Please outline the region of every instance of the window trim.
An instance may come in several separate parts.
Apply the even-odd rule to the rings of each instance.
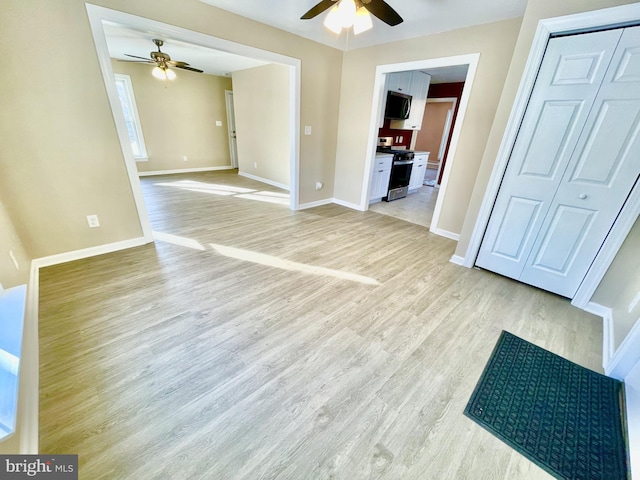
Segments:
[[[126,94],[130,109],[132,113],[134,127],[142,155],[136,156],[132,149],[133,158],[137,161],[148,161],[148,156],[143,134],[137,106],[130,75],[114,73],[116,83],[119,81],[124,84]]]

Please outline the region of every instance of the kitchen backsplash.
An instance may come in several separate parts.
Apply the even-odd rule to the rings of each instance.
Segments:
[[[408,150],[410,148],[413,131],[411,130],[406,130],[390,129],[390,119],[385,119],[383,127],[379,129],[378,137],[389,137],[393,138],[393,146],[400,146],[404,147]]]

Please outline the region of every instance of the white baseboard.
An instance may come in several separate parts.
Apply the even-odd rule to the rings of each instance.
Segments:
[[[310,202],[298,205],[298,210],[302,210],[316,207],[334,203],[334,202],[332,198],[328,198],[328,199],[319,200],[314,202]]]
[[[45,267],[73,261],[86,258],[144,245],[153,242],[153,238],[148,239],[144,237],[140,237],[132,239],[88,248],[40,258],[34,259],[32,263],[37,269]]]
[[[455,233],[451,232],[438,228],[430,228],[430,232],[456,241],[459,241],[460,235]]]
[[[353,203],[344,201],[340,199],[335,198],[331,198],[332,202],[338,205],[339,205],[352,209],[360,211],[366,211],[358,204]]]
[[[239,171],[238,175],[257,181],[288,191],[290,191],[290,187],[287,185],[267,179],[243,172]]]
[[[450,262],[456,264],[456,265],[465,266],[465,258],[457,255],[453,255],[450,260]]]
[[[602,318],[602,323],[603,327],[602,334],[603,341],[602,352],[602,364],[605,374],[615,351],[614,336],[613,326],[614,328],[612,310],[609,308],[593,302],[589,302],[583,309],[583,310],[598,316]]]
[[[621,380],[625,379],[631,371],[640,361],[640,349],[637,348],[640,343],[640,318],[632,328],[618,348],[613,352],[609,361],[605,369],[605,374],[611,377]]]
[[[145,176],[150,176],[165,175],[185,173],[190,173],[211,171],[228,170],[234,169],[234,167],[230,166],[205,167],[178,169],[167,170],[151,171],[138,172],[138,176],[142,177]]]

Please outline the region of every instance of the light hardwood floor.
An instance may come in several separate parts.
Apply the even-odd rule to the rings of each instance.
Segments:
[[[143,178],[143,186],[154,230],[164,234],[155,244],[43,269],[40,276],[40,452],[79,454],[81,479],[347,479],[542,479],[551,477],[461,414],[502,328],[596,371],[601,368],[601,325],[597,318],[571,307],[567,300],[487,272],[459,267],[449,262],[456,243],[429,233],[423,227],[372,212],[357,212],[334,204],[293,213],[284,205],[255,199],[281,199],[282,191],[240,177],[231,172]],[[226,195],[236,188],[256,191]]]

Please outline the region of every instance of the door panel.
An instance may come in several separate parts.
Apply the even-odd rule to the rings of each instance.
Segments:
[[[575,132],[576,120],[584,102],[580,101],[550,101],[544,102],[532,136],[524,157],[519,176],[531,175],[551,180],[555,178],[561,160],[566,150],[567,143]]]
[[[482,267],[519,280],[529,258],[535,259],[542,242],[537,245],[534,256],[530,255],[568,166],[622,33],[620,29],[567,37],[554,38],[550,40],[524,117],[494,207],[476,263]],[[523,215],[519,222],[513,215]]]
[[[597,212],[567,205],[559,205],[552,214],[551,225],[542,239],[541,246],[532,264],[534,268],[542,269],[552,273],[561,275],[565,277],[573,262]]]
[[[640,115],[640,100],[627,99],[621,100],[608,99],[603,101],[597,114],[592,128],[588,135],[588,139],[580,155],[577,166],[570,181],[574,183],[591,184],[598,184],[604,187],[609,187],[624,162],[628,157],[633,141],[637,140]]]
[[[540,211],[541,202],[537,202],[526,198],[521,198],[512,196],[503,218],[500,227],[492,252],[494,254],[518,262],[522,260],[524,242],[520,241],[521,238],[527,238],[531,233],[533,225],[535,225]]]

